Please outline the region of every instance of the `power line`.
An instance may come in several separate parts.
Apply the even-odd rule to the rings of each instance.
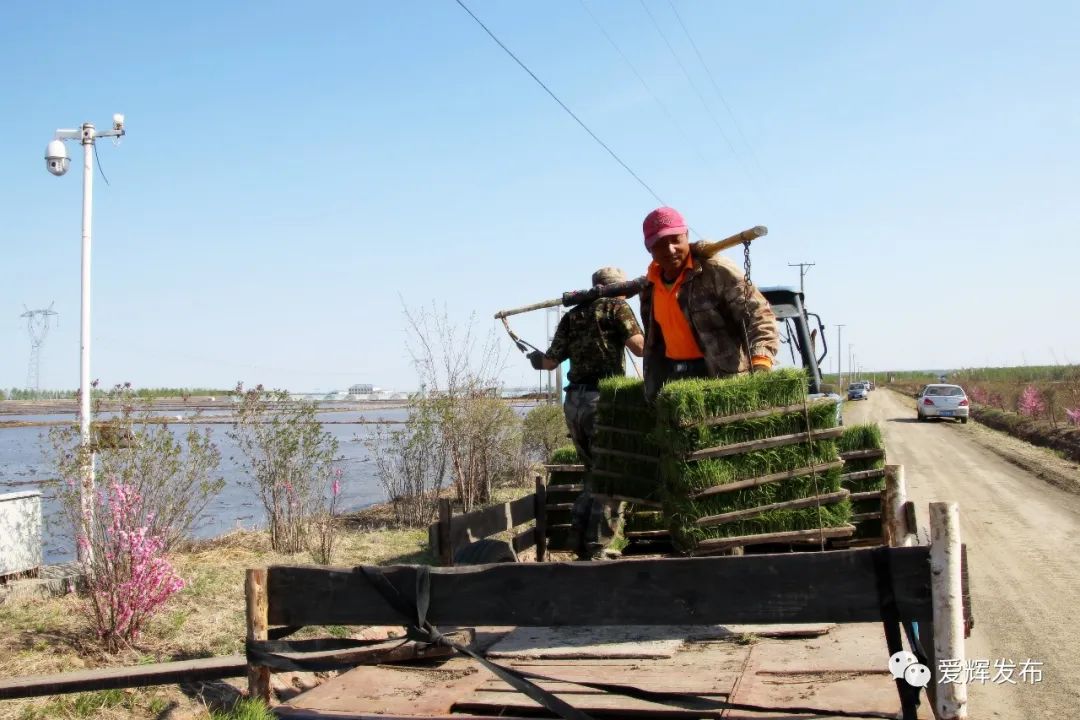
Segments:
[[[746,147],[759,172],[764,179],[766,175],[754,151],[752,146],[746,137],[732,109],[726,100],[718,85],[712,72],[695,42],[672,0],[668,0],[670,7],[683,30],[712,85],[716,94],[726,111],[743,143]]]
[[[693,147],[696,154],[705,166],[710,164],[701,151],[700,147],[691,140],[681,125],[670,111],[668,107],[652,89],[638,70],[606,30],[599,20],[589,7],[585,0],[578,0],[582,6],[609,43],[630,69],[641,84],[661,109],[686,142]]]
[[[602,140],[534,73],[474,14],[462,0],[456,0],[457,4],[470,15],[475,22],[523,69],[551,96],[562,108],[569,115],[617,162],[648,192],[662,205],[667,205],[652,188],[636,173]]]
[[[754,178],[748,169],[725,131],[706,102],[703,95],[682,62],[669,39],[660,27],[659,24],[644,0],[638,1],[650,19],[657,33],[663,40],[672,56],[700,101],[706,113],[713,122],[732,154],[742,167],[743,171],[752,179]]]

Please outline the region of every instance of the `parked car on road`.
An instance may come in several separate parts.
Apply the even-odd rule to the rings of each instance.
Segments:
[[[916,399],[917,416],[919,421],[926,421],[929,417],[956,418],[962,423],[967,423],[969,417],[970,403],[963,388],[957,385],[943,384],[929,384],[922,389]]]
[[[848,387],[847,394],[848,400],[868,400],[869,396],[869,392],[866,386],[862,383],[853,383]]]

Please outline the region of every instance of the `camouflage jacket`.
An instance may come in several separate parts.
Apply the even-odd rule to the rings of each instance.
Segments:
[[[751,355],[775,357],[779,348],[779,337],[774,314],[768,302],[756,288],[752,288],[749,300],[746,299],[743,271],[731,261],[719,255],[703,260],[699,254],[699,243],[690,246],[694,264],[679,293],[678,302],[704,355],[709,374],[715,378],[749,371]],[[666,378],[665,346],[661,331],[653,318],[652,307],[653,286],[649,285],[640,293],[641,315],[645,330],[644,369],[646,397],[655,398]]]
[[[614,298],[602,298],[593,302],[573,308],[560,320],[550,347],[545,354],[554,361],[561,362],[569,357],[570,363],[568,378],[570,383],[595,383],[604,378],[625,373],[624,348],[627,338],[643,333],[632,310],[625,300]]]

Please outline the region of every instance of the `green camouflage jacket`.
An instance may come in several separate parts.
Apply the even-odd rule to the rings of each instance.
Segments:
[[[560,320],[550,347],[545,354],[554,361],[561,362],[569,358],[570,364],[568,379],[570,383],[595,383],[604,378],[625,373],[624,348],[627,338],[643,333],[632,310],[625,300],[614,298],[602,298],[593,302],[573,308]]]
[[[704,355],[709,374],[716,378],[750,371],[750,355],[775,356],[779,349],[779,337],[774,314],[768,302],[758,290],[752,287],[749,300],[746,299],[743,271],[730,260],[719,255],[703,260],[699,256],[699,242],[690,246],[694,264],[679,293],[678,302]],[[650,399],[655,397],[666,378],[665,346],[662,334],[652,315],[652,286],[648,285],[640,294],[641,316],[646,331],[643,362],[646,394]]]

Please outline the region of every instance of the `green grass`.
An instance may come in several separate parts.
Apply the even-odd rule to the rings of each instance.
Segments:
[[[688,379],[667,383],[661,390],[656,400],[657,426],[664,431],[718,416],[725,416],[772,407],[802,403],[806,392],[806,376],[801,370],[788,368],[774,371],[721,379]]]
[[[838,443],[841,453],[868,449],[884,449],[883,437],[879,425],[871,423],[859,425],[847,426]],[[853,493],[877,491],[885,489],[885,477],[858,480],[844,480],[842,486]],[[856,459],[845,461],[843,472],[847,473],[884,468],[887,461],[883,458]],[[855,537],[880,537],[882,532],[881,520],[863,520],[858,523]],[[858,514],[882,511],[882,499],[852,501],[852,512]]]
[[[549,456],[547,463],[554,465],[564,465],[577,464],[579,460],[576,448],[572,445],[567,445],[555,449]]]
[[[211,720],[274,720],[275,716],[261,701],[248,699],[240,699],[230,712],[215,712],[211,714]]]

